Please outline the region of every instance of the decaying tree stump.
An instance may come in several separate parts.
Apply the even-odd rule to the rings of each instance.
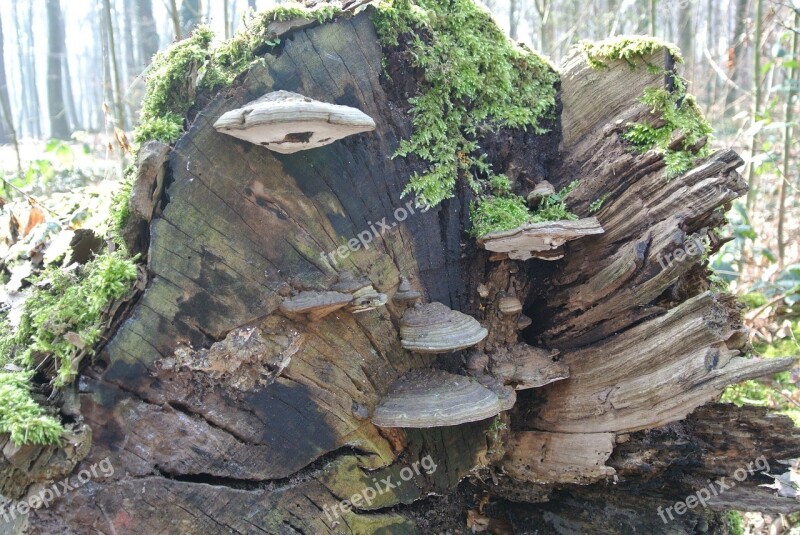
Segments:
[[[696,241],[713,250],[720,242],[713,230],[724,223],[723,207],[745,191],[736,154],[724,150],[700,161],[685,175],[666,181],[662,156],[634,151],[619,136],[629,122],[645,119],[651,111],[638,101],[644,88],[664,85],[664,76],[620,61],[593,70],[578,53],[562,69],[560,120],[551,133],[540,135],[504,128],[480,140],[495,171],[506,173],[522,197],[545,179],[558,189],[578,178],[567,204],[582,220],[527,233],[532,240],[498,249],[468,237],[470,190],[460,186],[455,197],[425,212],[400,195],[419,162],[390,156],[411,132],[407,100],[418,74],[402,71],[402,49],[386,55],[376,35],[370,9],[325,23],[290,24],[279,51],[267,55],[229,88],[203,97],[190,113],[191,127],[172,148],[153,146],[142,153],[131,248],[146,251],[150,282],[127,318],[77,384],[80,417],[91,430],[91,448],[72,473],[109,458],[115,473],[96,477],[15,524],[27,533],[306,533],[468,533],[468,526],[504,533],[726,533],[725,509],[795,510],[796,503],[757,486],[771,478],[757,473],[730,491],[665,523],[657,512],[762,455],[778,473],[778,460],[800,456],[800,435],[785,418],[713,403],[727,384],[789,368],[791,360],[745,358],[747,339],[734,298],[711,290],[701,253],[664,262]],[[376,128],[312,150],[283,155],[217,131],[213,124],[224,114],[279,89],[361,111],[373,119]],[[412,370],[424,377],[431,367],[448,382],[448,374],[476,377],[482,387],[459,390],[458,407],[471,402],[497,417],[434,428],[378,428],[370,419],[395,380]],[[442,355],[404,349],[400,333],[415,293],[479,320],[478,346]],[[405,415],[416,422],[448,422],[443,398],[424,419]],[[40,447],[14,466],[27,470],[45,455]],[[36,490],[34,479],[14,483],[18,496]],[[475,326],[454,316],[460,337]],[[500,393],[496,410],[486,404],[486,391]],[[667,65],[661,51],[641,63]]]

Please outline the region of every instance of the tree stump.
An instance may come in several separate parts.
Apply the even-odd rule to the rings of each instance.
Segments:
[[[736,154],[725,150],[701,160],[688,173],[668,181],[660,154],[635,152],[619,137],[628,123],[646,119],[651,111],[638,101],[644,88],[664,85],[663,75],[619,61],[593,70],[578,53],[562,69],[560,118],[548,135],[507,128],[486,131],[479,140],[496,172],[507,174],[522,197],[547,178],[557,189],[579,178],[567,204],[581,219],[597,218],[577,240],[555,239],[551,259],[490,252],[467,235],[472,191],[459,185],[454,197],[425,211],[400,194],[421,162],[391,156],[412,130],[407,101],[422,73],[404,69],[402,48],[383,50],[368,8],[322,25],[308,19],[287,26],[279,51],[267,54],[228,88],[198,97],[187,132],[170,148],[154,147],[145,161],[132,246],[146,252],[149,281],[145,291],[76,386],[82,420],[91,428],[91,448],[72,474],[108,459],[113,467],[16,522],[25,533],[248,533],[292,534],[469,533],[468,526],[497,533],[726,533],[725,509],[796,510],[795,504],[756,486],[771,479],[758,473],[711,501],[664,524],[656,511],[692,494],[708,478],[725,477],[763,454],[775,471],[779,460],[799,455],[800,438],[788,419],[714,403],[725,385],[789,368],[790,359],[746,359],[747,337],[735,299],[711,288],[702,254],[675,256],[692,244],[714,251],[726,204],[745,191]],[[219,132],[213,126],[221,115],[277,90],[360,110],[375,120],[376,128],[309,151],[284,155]],[[377,428],[369,418],[394,381],[411,370],[432,369],[477,377],[486,388],[515,388],[516,404],[497,417],[432,429]],[[439,355],[407,351],[400,342],[405,292],[417,291],[424,302],[438,302],[476,318],[489,332],[476,348]],[[337,302],[336,284],[363,279],[371,297],[358,306]],[[670,66],[662,50],[641,63]],[[297,303],[300,298],[326,302],[324,310]]]

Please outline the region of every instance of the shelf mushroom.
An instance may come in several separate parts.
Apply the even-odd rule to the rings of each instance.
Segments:
[[[373,119],[356,108],[317,101],[296,93],[285,91],[276,91],[267,94],[239,108],[226,112],[214,124],[215,130],[284,154],[289,154],[326,145],[353,134],[374,130],[376,125]]]
[[[332,291],[304,291],[285,299],[280,306],[280,310],[290,318],[307,319],[312,321],[316,321],[333,312],[350,304],[353,300],[353,295]]]
[[[514,295],[506,295],[499,300],[499,310],[503,315],[512,316],[522,311],[522,304],[519,299],[519,298]]]
[[[353,313],[357,313],[371,310],[386,304],[388,298],[385,294],[377,292],[368,278],[357,278],[347,271],[343,271],[339,273],[338,281],[331,288],[333,291],[352,294],[352,302],[348,305],[347,310]]]
[[[397,292],[393,296],[394,301],[400,304],[407,304],[415,302],[422,297],[421,293],[413,289],[413,287],[405,276],[401,276]]]
[[[498,414],[507,404],[507,400],[501,400],[493,391],[471,378],[433,369],[416,369],[408,372],[393,383],[388,392],[380,401],[371,418],[374,425],[381,427],[428,428],[457,425],[490,418]]]
[[[401,343],[404,348],[419,353],[445,353],[467,348],[479,343],[488,335],[488,331],[475,319],[468,315],[454,310],[439,302],[435,302],[416,306],[405,311],[401,319],[400,326]]]

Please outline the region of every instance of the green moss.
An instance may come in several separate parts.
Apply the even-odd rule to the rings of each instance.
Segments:
[[[543,199],[536,211],[530,211],[524,198],[516,195],[510,195],[484,198],[471,206],[472,236],[479,237],[494,232],[512,229],[528,223],[539,223],[548,221],[571,220],[577,219],[576,215],[570,212],[566,204],[565,197],[577,186],[578,182],[574,181],[560,191]]]
[[[30,296],[26,300],[22,317],[16,332],[0,342],[0,347],[4,359],[28,367],[50,359],[54,361],[55,371],[54,384],[60,386],[68,383],[76,376],[80,362],[76,358],[83,348],[88,348],[90,355],[92,346],[98,342],[102,329],[103,310],[112,300],[120,298],[128,293],[137,276],[135,259],[129,259],[119,252],[102,254],[77,270],[70,272],[58,267],[49,268],[39,277]]]
[[[492,186],[496,175],[491,169],[476,140],[485,129],[503,126],[529,129],[540,134],[547,130],[541,125],[554,116],[557,73],[545,60],[531,51],[510,42],[486,11],[469,0],[395,0],[380,5],[373,20],[382,43],[389,48],[404,40],[413,64],[426,74],[418,95],[410,98],[413,131],[410,138],[402,141],[395,156],[416,155],[429,165],[423,174],[414,174],[403,193],[417,195],[428,205],[433,206],[453,195],[457,178],[465,178],[479,195]]]
[[[740,512],[734,511],[727,511],[727,517],[729,530],[731,535],[744,535],[744,521],[742,516]]]
[[[113,197],[110,205],[109,228],[109,232],[112,238],[119,248],[123,249],[127,248],[122,237],[122,232],[130,217],[129,201],[134,183],[136,170],[134,164],[130,164],[125,170],[119,189]]]
[[[140,122],[134,137],[136,142],[141,143],[155,139],[173,141],[183,129],[183,118],[194,102],[198,77],[208,69],[207,63],[214,34],[210,29],[204,26],[198,26],[187,39],[178,42],[167,49],[155,55],[146,76],[146,92],[142,104]]]
[[[44,409],[32,398],[30,390],[30,382],[34,371],[0,371],[0,433],[9,433],[12,440],[17,444],[55,444],[59,443],[64,430],[59,421],[46,413]]]
[[[681,175],[691,168],[696,158],[708,155],[710,151],[707,145],[694,152],[694,148],[702,138],[710,135],[713,130],[701,112],[693,96],[687,94],[685,80],[675,77],[675,91],[670,92],[662,88],[646,88],[640,102],[650,106],[651,113],[661,126],[655,126],[649,123],[632,123],[622,137],[630,142],[640,151],[654,150],[663,155],[666,165],[666,175],[668,179]],[[677,134],[683,137],[676,147],[672,145]]]
[[[584,55],[588,64],[593,68],[608,68],[607,62],[618,60],[625,61],[634,69],[637,65],[636,61],[649,56],[664,49],[668,50],[677,63],[683,63],[683,58],[679,49],[673,45],[656,38],[645,36],[619,36],[600,41],[583,40],[577,45]]]
[[[518,196],[508,197],[491,197],[483,199],[472,207],[471,219],[472,225],[472,235],[476,237],[483,236],[491,232],[512,229],[525,224],[531,222],[532,215],[523,198]]]

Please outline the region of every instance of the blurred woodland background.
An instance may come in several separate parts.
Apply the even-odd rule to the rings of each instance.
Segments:
[[[0,265],[3,285],[0,300],[9,309],[28,277],[56,259],[68,244],[67,233],[83,227],[102,231],[111,198],[117,188],[131,150],[131,131],[136,125],[151,57],[201,24],[208,25],[220,41],[231,36],[249,20],[251,12],[276,6],[269,0],[0,0]],[[548,56],[556,66],[577,42],[627,34],[649,34],[678,44],[684,56],[683,74],[715,131],[713,146],[735,148],[747,163],[741,172],[752,188],[748,196],[735,202],[729,213],[728,244],[711,260],[719,283],[739,295],[746,305],[746,321],[754,330],[754,350],[766,356],[800,355],[800,216],[800,172],[797,161],[797,97],[800,74],[800,1],[758,0],[484,0],[485,5],[511,37]],[[800,421],[800,367],[766,381],[749,381],[726,390],[726,401],[764,405]],[[766,533],[777,524],[789,531],[797,519],[738,516],[743,531]]]

